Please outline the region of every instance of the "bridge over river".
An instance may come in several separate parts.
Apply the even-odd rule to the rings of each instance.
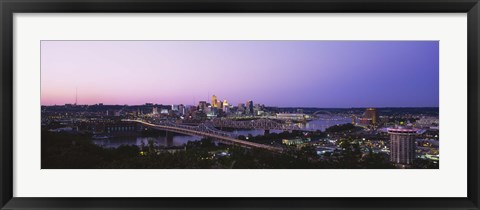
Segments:
[[[212,125],[208,124],[201,124],[197,126],[182,125],[169,122],[162,122],[154,124],[141,120],[134,120],[126,119],[121,121],[140,123],[145,126],[155,129],[167,131],[188,135],[199,136],[216,139],[222,142],[244,147],[253,148],[258,148],[267,150],[275,152],[282,152],[284,148],[262,144],[241,140],[234,138],[232,134],[227,132],[222,131],[215,129]]]

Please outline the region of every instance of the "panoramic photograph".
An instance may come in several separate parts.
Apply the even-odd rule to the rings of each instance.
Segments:
[[[166,41],[45,41],[41,41],[41,169],[406,169],[439,169],[439,41],[333,41],[311,40]]]

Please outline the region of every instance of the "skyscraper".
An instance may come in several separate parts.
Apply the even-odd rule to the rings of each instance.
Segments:
[[[218,109],[222,109],[223,108],[223,104],[222,101],[219,100],[218,99],[215,107]]]
[[[178,110],[181,115],[185,115],[186,111],[186,107],[182,104],[180,104],[178,109],[180,110]]]
[[[362,117],[360,119],[359,117],[360,123],[360,124],[369,125],[371,125],[376,126],[378,122],[378,114],[376,109],[374,108],[367,108],[364,113]]]
[[[250,114],[250,115],[254,113],[254,109],[253,102],[254,101],[250,100],[246,102],[246,114]]]
[[[206,101],[200,101],[198,105],[198,109],[197,107],[198,110],[203,112],[207,108],[207,104]]]
[[[229,106],[230,106],[227,101],[228,100],[224,99],[223,104],[223,109],[222,107],[223,111],[223,112],[228,113],[229,111]]]
[[[245,108],[246,110],[245,105],[246,104],[240,103],[239,102],[237,110],[239,114],[244,114],[245,112]]]
[[[378,120],[378,116],[377,111],[375,108],[367,108],[364,114],[364,115],[366,118],[370,118],[373,125],[377,125]]]
[[[217,97],[214,95],[213,94],[211,101],[211,106],[213,107],[217,107]]]
[[[402,167],[407,167],[412,164],[416,156],[415,153],[415,141],[417,134],[418,130],[409,128],[391,128],[387,130],[390,135],[390,161]]]

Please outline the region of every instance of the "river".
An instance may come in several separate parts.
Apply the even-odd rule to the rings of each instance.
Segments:
[[[149,144],[149,141],[153,141],[155,146],[181,146],[185,144],[189,141],[197,141],[202,138],[198,136],[174,135],[172,142],[167,142],[167,138],[165,136],[147,137],[118,137],[106,139],[93,139],[92,142],[97,145],[106,148],[116,148],[122,145],[133,145],[140,146]],[[332,120],[316,120],[310,121],[304,124],[299,124],[300,127],[306,130],[319,130],[323,131],[327,128],[334,125],[341,124],[350,123],[352,119],[339,117]],[[254,136],[260,135],[264,135],[264,130],[257,129],[253,130],[244,130],[238,129],[233,131],[234,134],[247,136],[250,134]],[[278,130],[271,130],[270,133],[279,133],[284,131]]]

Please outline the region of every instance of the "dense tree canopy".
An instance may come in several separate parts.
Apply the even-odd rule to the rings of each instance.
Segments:
[[[385,155],[373,153],[362,153],[358,144],[352,140],[341,140],[338,152],[320,157],[313,146],[295,147],[288,147],[284,153],[274,153],[259,149],[250,149],[215,143],[208,139],[187,143],[184,148],[166,149],[155,148],[152,144],[140,147],[134,146],[121,146],[117,148],[102,148],[92,143],[87,136],[75,135],[64,133],[57,133],[42,131],[42,157],[41,161],[43,169],[141,169],[158,168],[189,169],[200,168],[207,169],[212,168],[227,169],[302,169],[341,168],[345,169],[368,168],[394,168]],[[414,168],[437,168],[439,166],[427,161],[417,160]]]

